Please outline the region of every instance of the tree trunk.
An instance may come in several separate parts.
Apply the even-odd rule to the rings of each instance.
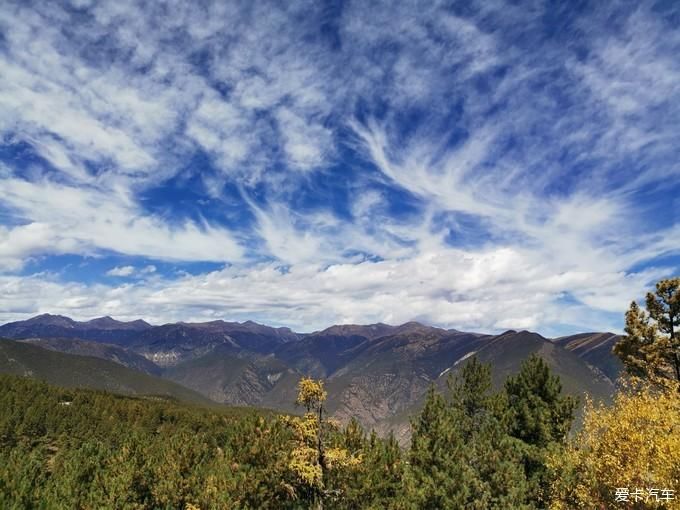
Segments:
[[[325,487],[326,487],[327,469],[325,458],[325,453],[323,439],[323,405],[319,405],[318,414],[318,426],[317,443],[318,461],[322,474],[322,487],[318,494],[318,499],[316,509],[319,510],[323,510],[323,498]]]

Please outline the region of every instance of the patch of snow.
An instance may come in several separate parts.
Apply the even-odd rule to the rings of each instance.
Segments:
[[[448,372],[450,371],[451,367],[449,367],[447,368],[440,373],[438,377],[442,377],[444,375]]]
[[[267,375],[267,379],[271,385],[272,384],[273,384],[280,379],[283,374],[283,372],[278,372],[280,373],[271,374]]]
[[[463,356],[455,362],[453,366],[455,366],[459,364],[461,362],[469,358],[475,354],[476,354],[477,351],[471,351]]]

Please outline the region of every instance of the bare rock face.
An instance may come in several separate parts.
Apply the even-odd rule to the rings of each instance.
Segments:
[[[352,417],[356,417],[366,428],[375,430],[380,433],[388,433],[396,419],[397,424],[402,416],[408,416],[420,403],[431,381],[423,376],[404,377],[394,373],[360,376],[352,379],[344,389],[334,398],[335,408],[332,413],[341,423],[347,423]]]
[[[621,336],[611,333],[583,333],[554,339],[554,342],[573,353],[593,367],[597,368],[610,380],[615,382],[623,370],[623,365],[619,359],[611,353],[615,344],[620,340]]]

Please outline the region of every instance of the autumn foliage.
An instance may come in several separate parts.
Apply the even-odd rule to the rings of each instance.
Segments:
[[[676,390],[659,390],[649,385],[641,387],[628,388],[618,393],[613,406],[596,405],[591,401],[587,402],[583,428],[564,451],[557,452],[551,457],[554,479],[552,509],[629,508],[655,508],[680,509],[680,498],[669,501],[657,501],[655,496],[649,496],[648,489],[675,490],[674,497],[678,497],[677,490],[680,485],[680,393]],[[629,504],[616,500],[616,488],[643,489],[645,497],[644,504],[633,505],[634,501],[631,497]]]

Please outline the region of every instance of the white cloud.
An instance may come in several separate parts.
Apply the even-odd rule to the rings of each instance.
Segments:
[[[134,266],[128,265],[126,266],[116,266],[109,270],[105,273],[107,276],[120,277],[143,276],[150,275],[156,272],[157,268],[153,265],[148,265],[144,267],[140,268]]]
[[[188,221],[178,225],[168,225],[158,218],[143,212],[126,193],[118,195],[95,189],[69,187],[48,181],[30,182],[17,179],[0,179],[0,191],[4,198],[5,207],[15,208],[27,224],[14,227],[4,227],[0,232],[7,241],[0,249],[0,262],[5,258],[6,269],[18,268],[26,257],[36,253],[95,253],[99,250],[110,250],[124,254],[171,260],[236,261],[242,258],[243,250],[229,231],[206,223],[199,225]]]
[[[280,271],[275,263],[243,269],[233,267],[201,275],[188,275],[175,280],[154,280],[140,284],[115,286],[71,284],[61,284],[44,275],[22,278],[10,276],[0,277],[0,320],[28,316],[45,310],[86,319],[104,313],[127,319],[142,317],[153,322],[214,318],[241,319],[252,318],[309,331],[340,322],[378,322],[401,323],[415,318],[444,326],[485,331],[527,327],[545,329],[561,323],[572,323],[587,329],[589,323],[583,319],[584,307],[578,303],[562,303],[555,299],[566,291],[572,292],[592,309],[619,310],[635,297],[641,297],[650,281],[664,274],[663,269],[633,276],[615,272],[591,274],[566,273],[556,276],[549,261],[537,262],[532,254],[511,249],[492,249],[473,252],[454,249],[445,249],[404,260],[337,264],[326,267],[310,265],[292,265],[288,271]],[[598,326],[616,330],[617,323],[603,321]],[[11,312],[12,307],[20,307],[22,312]],[[591,284],[596,278],[599,286]],[[206,317],[205,310],[213,311]]]
[[[134,274],[136,270],[133,266],[116,266],[105,273],[109,276],[120,277],[128,277]]]
[[[328,155],[332,150],[333,143],[332,132],[316,122],[310,123],[309,120],[286,108],[282,108],[277,111],[277,118],[283,139],[283,145],[290,167],[304,170],[317,168],[327,161]]]
[[[317,22],[327,15],[322,7],[301,3],[254,3],[247,10],[234,3],[210,2],[201,10],[186,1],[159,5],[128,0],[93,4],[89,23],[75,23],[60,5],[9,3],[0,8],[0,29],[5,35],[0,61],[0,136],[16,145],[27,143],[54,168],[8,160],[0,168],[1,211],[10,220],[0,228],[0,307],[6,319],[41,311],[168,320],[221,316],[253,317],[310,330],[334,322],[403,321],[416,318],[461,328],[549,327],[556,323],[615,327],[606,314],[616,314],[652,280],[672,271],[651,262],[680,251],[677,215],[662,221],[642,189],[680,186],[676,132],[680,117],[680,37],[643,4],[633,13],[604,4],[569,26],[580,35],[566,40],[542,38],[544,5],[471,4],[469,16],[456,16],[436,2],[426,6],[420,2],[348,3],[334,26],[319,34]],[[216,169],[200,176],[212,200],[222,201],[225,184],[240,188],[254,221],[236,232],[216,221],[175,219],[145,210],[138,194],[176,174],[204,171],[191,159],[199,148],[210,156]],[[33,257],[63,253],[98,254],[108,251],[150,259],[127,276],[152,275],[144,285],[88,285],[60,282],[52,275],[11,276]],[[346,202],[337,207],[316,197],[315,180],[346,151],[356,152],[340,165],[347,173]],[[224,271],[167,280],[150,263],[156,260],[232,262]],[[337,29],[338,45],[325,37]],[[253,267],[252,259],[274,261]],[[356,137],[347,142],[347,127]]]

